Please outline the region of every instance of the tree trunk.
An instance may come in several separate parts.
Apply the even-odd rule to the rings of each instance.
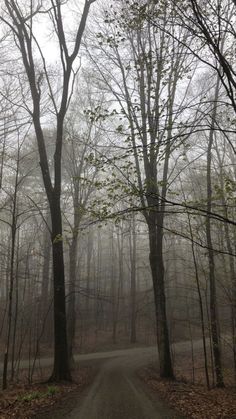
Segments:
[[[14,40],[20,50],[23,63],[27,77],[33,104],[33,108],[31,112],[37,141],[42,176],[44,185],[50,208],[50,212],[52,223],[52,235],[53,277],[54,299],[54,364],[53,371],[50,381],[71,380],[68,356],[66,321],[65,292],[64,262],[63,253],[62,220],[60,201],[61,196],[62,174],[61,164],[64,122],[71,96],[73,88],[73,75],[75,75],[73,68],[73,64],[80,50],[81,42],[90,8],[94,0],[86,0],[84,6],[80,21],[77,28],[75,38],[71,52],[69,54],[64,30],[63,19],[61,9],[62,5],[60,1],[51,2],[50,12],[46,12],[50,20],[53,19],[58,40],[62,67],[61,94],[59,99],[58,91],[54,97],[48,79],[48,75],[44,58],[42,61],[43,67],[43,71],[42,75],[47,79],[48,89],[47,93],[51,98],[53,105],[53,114],[56,114],[56,135],[53,170],[54,183],[50,172],[50,167],[42,125],[41,92],[39,80],[34,59],[33,46],[32,38],[37,44],[37,38],[34,38],[32,31],[32,20],[36,13],[32,13],[32,4],[28,11],[31,18],[30,24],[22,17],[24,13],[16,1],[5,1],[4,3],[8,12],[8,20],[4,20],[5,24],[12,29],[14,25]]]
[[[62,223],[60,203],[60,199],[54,196],[51,204],[52,240],[53,271],[53,281],[54,303],[54,365],[52,374],[49,381],[71,380],[71,375],[70,373],[67,340],[67,332],[65,298],[65,289],[64,266],[63,241],[62,234]]]
[[[20,242],[19,229],[18,231],[17,241],[16,252],[16,261],[15,282],[15,294],[14,292],[15,296],[14,307],[15,305],[14,312],[14,321],[13,325],[12,342],[11,366],[11,381],[13,381],[15,373],[15,360],[16,344],[16,340],[18,325],[18,318],[19,298],[19,283],[18,279],[19,267],[19,250]]]
[[[88,328],[90,324],[90,303],[89,305],[90,299],[90,295],[91,267],[91,262],[93,251],[93,236],[92,231],[89,227],[88,235],[87,248],[87,264],[86,283],[86,313],[88,324]]]
[[[231,241],[230,234],[229,224],[225,221],[224,226],[225,236],[227,247],[229,254],[229,263],[231,284],[232,288],[231,295],[231,308],[232,330],[232,344],[233,350],[234,368],[235,382],[236,380],[236,275],[234,263],[234,257],[232,256],[234,251]],[[224,163],[221,159],[218,147],[216,147],[219,163],[220,172],[219,177],[220,177],[221,197],[222,206],[223,214],[226,219],[229,218],[227,200],[225,195],[224,180],[224,170],[223,172]],[[233,164],[235,163],[233,159]]]
[[[69,268],[69,276],[70,280],[69,287],[69,294],[67,303],[68,305],[67,315],[68,323],[68,345],[69,359],[71,366],[74,363],[73,358],[73,352],[75,336],[76,314],[76,295],[75,290],[76,274],[77,246],[78,241],[77,240],[77,236],[73,236],[73,237],[69,252],[70,263]]]
[[[6,347],[5,349],[3,365],[3,375],[2,388],[3,390],[7,388],[8,363],[9,356],[10,344],[12,332],[12,316],[13,302],[14,280],[14,271],[15,255],[15,251],[16,229],[16,221],[14,216],[13,218],[13,222],[11,228],[11,248],[10,271],[10,281],[8,301],[8,315],[7,336]]]
[[[52,319],[50,307],[51,305],[51,300],[52,296],[50,294],[51,290],[50,283],[50,274],[51,252],[51,244],[50,235],[47,229],[44,234],[43,247],[43,260],[42,279],[41,294],[40,298],[39,313],[40,329],[41,327],[40,333],[42,337],[43,342],[52,343],[51,335],[52,337]],[[46,322],[48,324],[45,331],[45,326]]]
[[[157,216],[153,215],[153,222],[148,224],[149,232],[150,255],[149,256],[153,283],[156,314],[157,338],[160,367],[160,376],[163,377],[173,379],[174,377],[170,349],[169,337],[166,310],[166,304],[164,280],[165,273],[164,272],[163,256],[162,251],[162,229],[158,225],[157,220]]]
[[[131,226],[130,239],[130,253],[131,275],[131,319],[130,342],[135,344],[137,339],[136,334],[136,239],[135,222],[134,213],[132,216]]]
[[[208,366],[207,346],[206,341],[206,330],[204,318],[204,308],[202,299],[202,295],[200,286],[200,282],[198,268],[196,255],[195,250],[193,233],[191,223],[190,216],[188,213],[188,221],[190,233],[191,241],[191,246],[194,265],[195,274],[197,289],[200,314],[201,327],[202,335],[203,346],[204,358],[204,363],[205,373],[207,386],[208,390],[210,388],[210,384]]]
[[[211,219],[209,215],[206,218],[206,233],[208,252],[209,275],[210,291],[210,315],[211,331],[213,348],[214,362],[215,371],[216,377],[216,387],[224,387],[224,384],[222,370],[220,343],[219,330],[217,314],[217,307],[216,286],[215,271],[214,252],[212,246],[211,223]],[[212,124],[209,136],[208,146],[207,153],[207,211],[210,215],[212,208],[212,193],[211,170],[212,152],[212,148],[214,137],[214,127],[217,110],[217,103],[219,92],[219,77],[218,77],[216,86],[214,102],[214,107],[212,113]]]
[[[11,234],[10,239],[11,243],[10,258],[10,273],[9,277],[10,281],[9,287],[8,302],[8,315],[7,334],[3,365],[3,373],[2,386],[3,390],[7,388],[8,365],[9,357],[10,346],[12,334],[13,307],[13,303],[15,279],[15,250],[16,244],[17,222],[18,218],[17,211],[17,205],[18,183],[20,164],[20,154],[19,137],[18,140],[18,145],[16,167],[16,171],[14,187],[14,193],[12,199],[11,229]]]

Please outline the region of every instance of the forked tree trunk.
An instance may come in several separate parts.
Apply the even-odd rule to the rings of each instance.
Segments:
[[[57,92],[55,97],[48,76],[48,71],[42,50],[42,78],[46,80],[45,86],[49,88],[46,94],[51,98],[53,113],[55,115],[56,135],[53,170],[54,182],[50,171],[50,167],[42,125],[41,91],[39,78],[36,72],[35,58],[33,50],[34,42],[38,47],[38,42],[33,33],[33,19],[41,10],[42,5],[35,6],[32,1],[28,10],[23,10],[17,1],[4,1],[9,20],[3,20],[10,29],[14,28],[14,39],[20,51],[23,63],[28,80],[33,106],[31,113],[37,141],[42,177],[49,205],[52,224],[52,232],[51,236],[52,244],[54,301],[54,363],[53,372],[50,381],[71,380],[68,355],[65,297],[65,287],[61,206],[60,206],[62,178],[61,167],[64,122],[71,96],[71,85],[73,88],[73,77],[76,73],[73,68],[73,64],[78,55],[90,7],[95,0],[86,0],[77,30],[72,48],[68,48],[64,28],[62,5],[60,1],[50,1],[50,12],[45,12],[53,22],[55,31],[58,41],[61,60],[62,78],[60,100]],[[30,20],[23,18],[28,13]]]

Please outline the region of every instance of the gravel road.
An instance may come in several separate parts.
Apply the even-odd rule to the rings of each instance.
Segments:
[[[41,416],[37,416],[37,419],[58,419],[62,418],[75,419],[181,419],[175,413],[161,402],[157,400],[155,396],[136,375],[136,371],[143,366],[157,359],[157,348],[134,348],[136,349],[123,350],[101,354],[92,354],[88,357],[83,356],[84,360],[88,365],[99,358],[99,371],[92,385],[83,393],[66,406],[62,406],[56,411],[48,415]]]

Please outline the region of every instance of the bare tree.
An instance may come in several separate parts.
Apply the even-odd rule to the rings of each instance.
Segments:
[[[133,214],[130,223],[129,244],[130,250],[130,304],[131,308],[130,313],[131,311],[130,318],[130,343],[136,343],[137,336],[136,335],[136,319],[137,315],[136,310],[137,310],[136,282],[137,254],[136,233],[136,229],[135,214]]]
[[[66,126],[66,138],[64,146],[65,151],[63,161],[70,183],[70,193],[73,203],[73,221],[67,220],[70,226],[72,238],[69,242],[69,293],[67,301],[68,309],[68,333],[69,355],[70,360],[73,361],[73,352],[76,324],[76,290],[76,280],[78,276],[78,269],[77,265],[78,253],[78,244],[80,224],[86,216],[87,206],[89,199],[94,189],[95,179],[97,175],[97,169],[93,167],[89,164],[87,156],[90,155],[91,151],[96,145],[99,138],[99,129],[94,128],[93,123],[86,115],[80,116],[75,104],[73,108],[73,114],[68,120]],[[88,264],[90,263],[91,253],[88,246],[87,252]],[[80,124],[78,127],[76,124],[77,118],[79,118]]]
[[[212,339],[213,347],[214,361],[216,377],[216,384],[219,388],[224,386],[222,371],[222,366],[220,346],[220,341],[218,320],[217,311],[216,285],[215,270],[214,253],[212,249],[213,248],[212,244],[211,221],[210,217],[208,215],[206,218],[206,232],[208,251],[209,271],[210,293],[210,308],[211,330]],[[210,214],[212,207],[212,186],[211,175],[212,149],[214,138],[214,122],[216,118],[218,95],[219,97],[219,85],[220,81],[218,76],[215,91],[215,96],[213,101],[214,105],[213,107],[211,119],[212,120],[210,133],[209,134],[207,154],[207,210]]]
[[[52,230],[51,234],[53,262],[54,294],[54,367],[50,380],[71,380],[68,356],[65,298],[65,289],[62,222],[61,205],[61,164],[64,129],[64,122],[71,96],[71,88],[75,74],[73,66],[79,51],[90,7],[95,0],[86,0],[71,52],[67,42],[63,19],[62,2],[58,0],[51,0],[48,10],[44,8],[41,2],[36,3],[29,1],[28,6],[20,6],[18,2],[5,0],[5,13],[0,18],[11,30],[20,52],[29,85],[33,107],[31,113],[37,141],[41,170],[45,189],[50,209]],[[33,26],[34,17],[41,13],[46,14],[52,20],[58,43],[62,72],[61,93],[60,98],[54,92],[44,56],[38,40],[34,35]],[[43,81],[45,81],[47,93],[51,101],[56,126],[54,159],[53,166],[53,173],[51,175],[42,123],[42,94],[41,90]],[[34,53],[36,47],[41,59],[41,70],[37,70],[37,60]]]
[[[120,25],[119,30],[110,24],[107,30],[102,28],[98,35],[100,47],[99,56],[113,64],[109,67],[104,62],[92,59],[98,71],[101,75],[101,81],[114,97],[119,104],[122,124],[118,126],[117,131],[126,137],[126,144],[133,155],[135,171],[135,182],[130,181],[130,193],[139,197],[140,202],[149,232],[150,262],[152,273],[156,310],[157,330],[157,337],[159,352],[161,376],[173,377],[166,307],[165,286],[165,272],[163,256],[163,231],[166,195],[168,191],[170,157],[174,148],[173,141],[178,116],[178,109],[176,105],[176,93],[179,79],[188,69],[188,63],[185,46],[181,45],[163,31],[156,31],[155,27],[148,21],[143,22],[140,18],[140,12],[139,3],[130,6],[120,2],[124,9],[120,13]],[[174,32],[174,24],[171,12],[166,4],[159,18],[163,26],[167,26]],[[106,22],[113,22],[113,15],[106,14]],[[186,34],[183,30],[179,35],[181,39],[186,40]],[[117,17],[119,13],[119,5],[115,12]],[[174,139],[178,141],[178,134]],[[170,49],[172,54],[170,59]]]

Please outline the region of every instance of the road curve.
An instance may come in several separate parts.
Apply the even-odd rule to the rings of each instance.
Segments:
[[[153,361],[157,357],[156,349],[152,348],[136,348],[138,349],[118,351],[110,358],[101,359],[99,366],[99,371],[92,385],[87,389],[86,393],[79,396],[77,402],[72,404],[65,409],[61,408],[53,413],[53,419],[67,418],[70,419],[181,419],[175,413],[161,402],[157,400],[155,395],[139,379],[136,374],[137,369]],[[51,416],[44,416],[45,419]],[[86,359],[86,363],[91,362]],[[42,419],[42,416],[37,417]]]

